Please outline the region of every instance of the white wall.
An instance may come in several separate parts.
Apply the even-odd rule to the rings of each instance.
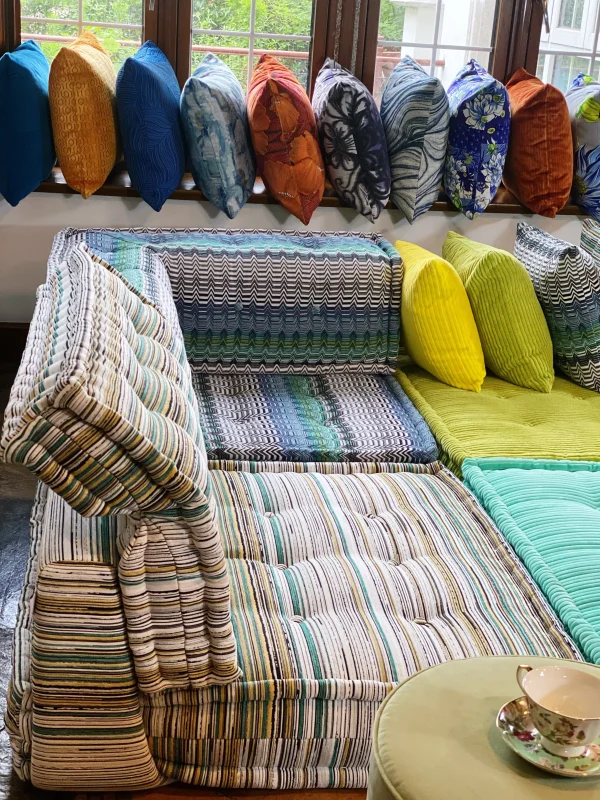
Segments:
[[[233,222],[209,204],[186,201],[168,201],[160,213],[155,212],[141,200],[94,196],[85,201],[79,195],[52,195],[34,192],[14,209],[0,198],[0,322],[29,322],[34,305],[36,287],[45,280],[47,258],[54,234],[64,227],[120,227],[141,226],[164,227],[199,227],[271,228],[288,229],[303,228],[302,224],[277,205],[247,205]],[[550,220],[537,216],[485,214],[472,222],[457,213],[428,212],[411,227],[399,212],[383,212],[375,226],[349,209],[318,208],[311,221],[310,229],[332,231],[340,230],[369,231],[376,230],[392,241],[405,238],[440,254],[447,230],[455,230],[474,239],[512,251],[517,221],[523,219],[573,243],[579,243],[582,218],[565,216]]]

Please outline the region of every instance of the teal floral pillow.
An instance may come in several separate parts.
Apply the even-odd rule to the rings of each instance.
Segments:
[[[181,117],[189,152],[193,177],[198,187],[210,202],[233,219],[246,202],[254,186],[255,176],[254,154],[249,133],[245,94],[239,81],[231,69],[215,55],[208,54],[185,84],[181,97]]]
[[[587,75],[579,74],[565,95],[571,118],[575,150],[575,164],[573,189],[572,193],[575,201],[584,212],[600,222],[600,83]]]
[[[485,210],[500,185],[508,146],[510,119],[510,109],[507,89],[475,61],[471,60],[458,74],[448,90],[448,97],[450,109],[450,123],[447,154],[444,170],[444,188],[451,202],[470,219]]]

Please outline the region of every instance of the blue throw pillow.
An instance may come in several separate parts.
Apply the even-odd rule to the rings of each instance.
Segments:
[[[185,168],[184,140],[181,128],[179,106],[179,85],[174,71],[165,55],[153,42],[147,41],[134,56],[126,59],[117,76],[116,96],[120,128],[125,161],[133,186],[138,190],[142,197],[154,210],[159,211],[167,199],[180,184]]]
[[[192,173],[198,187],[210,202],[233,219],[246,202],[253,188],[255,180],[255,165],[248,124],[245,95],[241,85],[234,73],[224,62],[212,54],[208,54],[186,83],[181,96],[181,113],[184,131],[190,155]]]
[[[447,153],[444,171],[444,188],[450,200],[466,216],[471,219],[484,210],[495,195],[501,181],[508,145],[510,122],[509,98],[506,88],[475,61],[471,60],[458,74],[448,90],[450,110],[450,124]]]
[[[323,156],[329,179],[336,193],[346,206],[353,207],[373,222],[378,218],[390,196],[391,180],[386,139],[380,115],[373,97],[366,87],[351,73],[331,59],[326,60],[316,79],[312,103],[317,123]]]
[[[397,65],[388,79],[381,102],[381,116],[386,136],[391,174],[391,200],[404,214],[410,223],[429,209],[438,198],[446,152],[449,126],[449,107],[446,93],[439,79],[429,75],[411,56],[406,56]]]
[[[0,59],[0,194],[13,206],[38,187],[41,181],[47,178],[55,162],[48,96],[49,64],[39,46],[34,41],[26,41],[14,51],[4,54]]]

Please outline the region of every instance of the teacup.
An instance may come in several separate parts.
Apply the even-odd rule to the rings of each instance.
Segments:
[[[583,754],[587,745],[595,741],[600,735],[600,669],[598,677],[583,671],[558,665],[535,668],[521,664],[517,669],[517,680],[527,700],[532,720],[540,735],[543,747],[551,753],[563,757],[577,757]]]

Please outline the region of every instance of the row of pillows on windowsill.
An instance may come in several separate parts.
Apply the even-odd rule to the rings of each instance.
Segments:
[[[580,248],[523,222],[518,223],[514,254],[473,241],[455,232],[449,232],[443,246],[442,257],[407,242],[395,242],[404,266],[401,314],[404,346],[414,362],[446,384],[465,390],[479,392],[487,369],[509,383],[546,393],[551,392],[554,381],[554,366],[582,387],[600,392],[600,224],[588,218],[584,223]]]
[[[473,60],[460,71],[448,91],[409,56],[401,60],[386,85],[380,112],[364,84],[329,58],[317,77],[312,104],[292,72],[271,56],[263,56],[254,72],[247,99],[235,75],[220,59],[208,54],[181,92],[171,65],[160,49],[150,41],[125,63],[116,77],[109,57],[92,33],[85,33],[71,45],[61,48],[50,69],[39,47],[30,41],[0,59],[0,105],[8,111],[0,125],[0,191],[12,205],[38,186],[54,164],[52,130],[63,175],[70,186],[86,197],[103,185],[118,156],[120,131],[124,155],[133,185],[156,211],[179,185],[188,157],[195,181],[207,199],[233,219],[253,189],[256,167],[272,195],[306,224],[323,196],[325,170],[340,201],[374,221],[390,199],[411,222],[435,203],[441,182],[452,203],[470,219],[483,211],[497,191],[501,178],[522,203],[537,213],[553,216],[567,202],[572,183],[573,147],[567,103],[560,92],[520,69],[505,88]],[[599,125],[589,126],[594,97],[600,98],[600,85],[583,78],[568,91],[577,96],[572,110],[588,141]],[[594,215],[594,198],[585,175],[579,173],[574,188],[587,212]],[[590,154],[577,161],[589,166],[596,162]]]

